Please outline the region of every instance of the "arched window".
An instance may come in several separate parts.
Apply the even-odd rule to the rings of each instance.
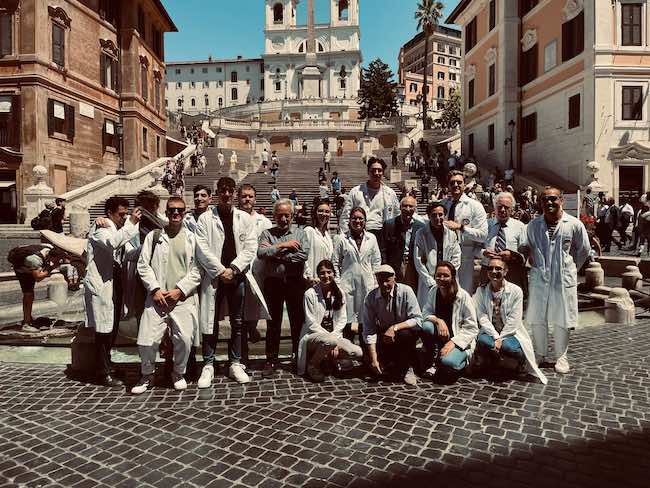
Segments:
[[[183,106],[183,99],[179,98],[177,101],[177,105],[179,108]]]
[[[298,53],[303,53],[305,49],[305,42],[303,42],[299,47]]]
[[[209,96],[207,95],[205,95],[204,100],[205,106],[208,107],[209,105]]]
[[[322,44],[319,42],[317,42],[318,46],[318,52],[324,52],[324,48]]]
[[[283,5],[280,3],[276,3],[273,7],[273,13],[274,23],[279,24],[283,23]]]
[[[196,101],[193,97],[191,100],[191,106],[194,107],[196,106]]]
[[[232,88],[231,91],[231,99],[234,100],[238,100],[238,92],[237,88]]]
[[[437,98],[442,99],[444,99],[445,95],[445,91],[444,87],[440,86],[437,89]]]
[[[221,97],[219,97],[218,102],[219,107],[221,107],[223,104],[223,98]]]
[[[339,0],[338,5],[339,15],[338,13],[339,19],[340,20],[348,20],[349,16],[349,5],[348,0]]]

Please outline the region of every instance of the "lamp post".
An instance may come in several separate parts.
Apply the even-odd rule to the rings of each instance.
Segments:
[[[119,149],[119,153],[118,168],[115,174],[121,175],[125,175],[126,173],[124,165],[124,142],[123,144],[124,136],[124,127],[121,121],[116,124],[115,129],[116,134],[118,138]]]
[[[402,83],[402,85],[398,85],[398,99],[400,107],[400,133],[404,133],[405,131],[404,127],[403,112],[403,108],[405,101],[405,87]]]
[[[514,132],[515,124],[514,120],[510,120],[509,124],[508,125],[510,132],[510,137],[506,138],[504,142],[504,145],[510,145],[510,150],[509,169],[513,169],[513,150]]]

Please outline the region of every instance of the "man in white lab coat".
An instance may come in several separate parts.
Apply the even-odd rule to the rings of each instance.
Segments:
[[[591,249],[587,232],[583,224],[576,218],[563,211],[563,198],[560,189],[548,187],[543,192],[540,199],[543,213],[528,224],[527,231],[527,240],[530,251],[529,296],[526,320],[532,330],[535,352],[539,361],[543,362],[547,353],[548,327],[553,323],[556,361],[554,370],[565,375],[570,369],[567,355],[569,335],[569,330],[576,327],[578,320],[577,273],[588,257]]]
[[[444,202],[447,212],[447,220],[444,225],[453,231],[457,231],[461,242],[461,265],[458,271],[459,285],[471,295],[474,290],[473,280],[474,266],[474,260],[487,236],[488,229],[486,213],[481,203],[468,197],[464,192],[465,188],[464,175],[461,171],[451,171],[448,176],[449,196]]]
[[[218,205],[199,217],[197,229],[197,253],[199,262],[204,271],[201,288],[200,319],[203,347],[204,367],[198,382],[198,388],[210,387],[214,374],[213,364],[218,336],[219,320],[223,318],[227,307],[231,331],[229,350],[230,367],[228,376],[240,383],[246,383],[250,380],[241,361],[241,335],[246,281],[253,290],[255,298],[263,301],[262,295],[252,274],[250,268],[257,251],[257,245],[255,221],[249,214],[233,207],[236,185],[232,178],[222,176],[217,183]]]
[[[142,394],[153,382],[156,357],[160,343],[168,327],[174,351],[174,369],[172,376],[174,389],[181,390],[188,388],[184,376],[188,360],[198,327],[198,298],[195,292],[202,280],[195,256],[196,240],[194,234],[186,229],[183,224],[186,207],[182,198],[171,196],[167,203],[166,213],[169,223],[164,229],[150,232],[144,240],[137,266],[138,272],[147,293],[137,341],[141,360],[141,380],[130,390],[134,394]]]
[[[125,244],[138,233],[141,212],[138,208],[134,209],[127,222],[128,202],[124,197],[111,197],[105,202],[106,228],[93,223],[88,233],[87,256],[87,271],[84,283],[85,322],[87,327],[95,328],[95,344],[97,364],[97,379],[99,384],[110,387],[123,387],[122,381],[110,376],[110,354],[119,326],[122,310],[122,295],[121,278],[124,248]]]

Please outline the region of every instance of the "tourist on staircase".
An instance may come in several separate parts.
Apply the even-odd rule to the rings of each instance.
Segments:
[[[369,177],[367,181],[351,189],[341,216],[340,228],[342,233],[349,228],[351,210],[357,207],[362,208],[367,215],[367,222],[364,229],[373,234],[379,240],[381,236],[381,229],[386,221],[398,215],[400,204],[394,190],[387,185],[383,184],[383,180],[386,164],[382,159],[372,157],[368,159],[367,168]]]
[[[237,154],[235,150],[233,150],[230,157],[230,170],[229,168],[230,173],[234,173],[236,170],[236,166],[238,162],[238,158]]]

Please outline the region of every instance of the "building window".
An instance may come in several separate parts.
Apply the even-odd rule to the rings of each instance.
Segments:
[[[156,157],[159,158],[160,158],[161,154],[161,137],[158,135],[156,135]]]
[[[218,102],[219,108],[221,108],[223,104],[223,98],[221,97],[219,97]]]
[[[231,100],[238,100],[238,92],[237,88],[232,88],[231,91]]]
[[[169,102],[168,99],[165,99],[165,107],[168,107],[169,106]]]
[[[456,53],[456,47],[454,46],[449,46],[449,54],[451,55],[455,55]]]
[[[411,83],[409,89],[411,93],[417,93],[418,89],[417,84],[415,83]]]
[[[489,29],[490,31],[494,29],[496,25],[496,0],[490,0],[489,5]]]
[[[642,120],[643,116],[643,88],[640,86],[622,86],[622,120]]]
[[[437,51],[440,52],[444,53],[445,51],[445,45],[441,43],[437,43]]]
[[[474,17],[471,22],[469,22],[465,28],[465,53],[467,53],[476,45],[477,41],[477,19],[478,18]]]
[[[537,136],[537,116],[536,111],[522,118],[522,143],[529,143],[536,140]]]
[[[148,143],[148,130],[145,126],[142,129],[142,152],[146,154],[148,154],[148,148],[149,150]]]
[[[180,97],[177,101],[177,106],[178,108],[182,108],[183,104],[183,99],[181,98]]]
[[[523,86],[532,81],[538,76],[538,48],[537,44],[521,54],[521,62],[520,85]]]
[[[48,132],[49,136],[57,135],[66,137],[71,142],[73,141],[75,133],[75,110],[73,106],[51,99],[48,99]]]
[[[495,94],[496,90],[496,64],[494,63],[489,66],[488,71],[488,96],[491,96]]]
[[[493,150],[495,149],[495,128],[494,124],[490,124],[488,127],[488,150],[492,151]]]
[[[621,42],[623,46],[642,46],[642,3],[621,3]]]
[[[208,69],[209,68],[206,67],[202,68],[202,72],[203,74],[207,74],[208,73]]]
[[[141,6],[138,6],[137,14],[138,22],[138,26],[137,28],[141,38],[144,39],[146,38],[145,33],[145,15],[143,10]]]
[[[112,0],[100,0],[100,7],[99,12],[100,18],[106,21],[115,27],[117,26],[118,10],[119,6]]]
[[[340,81],[340,89],[345,90],[347,86],[347,80],[346,78],[342,78],[338,81]]]
[[[153,26],[152,27],[153,50],[157,57],[161,59],[163,58],[163,36],[162,32]]]
[[[195,107],[196,106],[196,102],[195,98],[191,98],[191,107]]]
[[[203,81],[203,87],[205,88],[209,88],[209,81],[205,81],[204,83]]]
[[[231,74],[231,82],[234,83],[238,82],[238,73],[236,71],[232,71]]]
[[[474,135],[473,133],[468,135],[468,154],[469,156],[473,156],[474,154]]]
[[[440,80],[444,80],[445,78],[445,73],[443,72],[438,72],[437,74],[437,78]]]
[[[275,82],[275,92],[280,92],[281,90],[281,82],[279,81],[277,82]]]
[[[449,65],[452,66],[457,66],[457,62],[456,59],[451,58],[450,60],[449,58]]]
[[[103,136],[103,144],[104,148],[110,147],[115,150],[119,150],[118,142],[118,138],[116,132],[116,122],[109,119],[104,119]]]
[[[13,18],[12,14],[8,13],[0,13],[0,56],[12,55],[12,26]]]
[[[339,0],[338,5],[338,15],[339,21],[347,21],[349,17],[349,9],[348,0]]]
[[[182,89],[182,82],[177,82],[176,84],[176,88],[178,89]]]
[[[56,22],[52,22],[52,61],[61,68],[65,67],[65,29],[60,25]]]
[[[190,87],[191,89],[195,89],[196,88],[196,84],[193,80],[191,83],[190,81]]]
[[[0,97],[0,147],[9,147],[20,148],[20,142],[21,117],[22,109],[20,99],[20,95],[4,95]]]
[[[455,81],[457,80],[457,76],[456,73],[449,73],[449,80],[451,81]]]
[[[437,87],[437,98],[440,99],[444,99],[445,97],[445,88],[441,86]]]
[[[222,68],[221,67],[217,67],[216,70],[217,73],[221,73],[222,72]]]
[[[142,65],[141,63],[141,71],[140,69],[141,77],[141,91],[142,97],[145,102],[148,100],[148,70],[147,65],[143,63]]]
[[[557,41],[553,40],[546,45],[544,51],[544,71],[546,72],[550,70],[556,66],[557,62]]]
[[[210,96],[206,95],[204,97],[204,105],[207,107],[209,107],[209,97]]]
[[[520,16],[522,17],[524,16],[534,8],[538,5],[538,0],[520,0]]]
[[[562,26],[562,61],[564,62],[582,53],[584,49],[584,11],[583,11],[571,20],[566,22]]]
[[[194,68],[191,68],[190,70],[190,74],[194,74],[195,72]]]
[[[162,89],[161,82],[161,77],[159,76],[155,76],[154,87],[154,106],[156,111],[159,112],[161,107],[160,108],[161,100],[161,93]],[[157,71],[158,75],[160,74]]]
[[[568,127],[570,129],[580,126],[580,115],[581,109],[580,94],[575,94],[569,98],[568,103],[569,106]]]
[[[181,74],[181,70],[179,69],[175,69],[175,73],[176,75],[180,75]]]
[[[273,7],[273,20],[275,24],[282,24],[283,22],[283,5],[280,3],[276,3]]]
[[[117,91],[117,84],[118,64],[117,59],[104,52],[100,54],[100,71],[101,69],[100,77],[101,85],[106,88],[109,88],[114,91]]]
[[[468,81],[468,98],[467,96],[468,101],[468,108],[470,109],[474,106],[475,102],[475,92],[474,94],[475,80],[473,79]]]
[[[445,64],[445,58],[440,56],[437,58],[437,62],[440,64]]]

